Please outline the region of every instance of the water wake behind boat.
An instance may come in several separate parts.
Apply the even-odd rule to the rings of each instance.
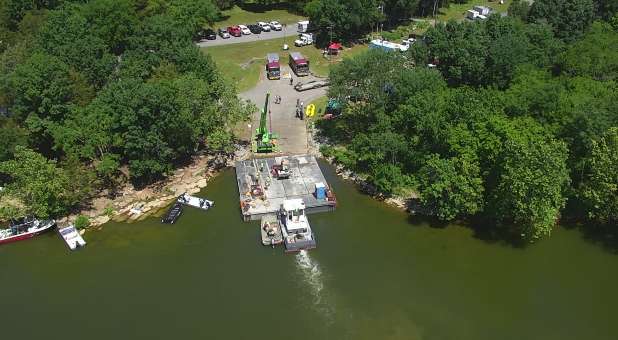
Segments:
[[[324,289],[323,274],[319,265],[315,260],[311,258],[306,250],[301,250],[296,255],[296,263],[304,282],[308,285],[308,289],[312,299],[312,306],[319,312],[327,317],[328,322],[332,322],[333,318],[332,317],[334,313],[334,308],[330,302]]]

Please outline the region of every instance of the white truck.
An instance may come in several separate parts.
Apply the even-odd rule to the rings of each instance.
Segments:
[[[309,28],[309,21],[299,21],[297,24],[297,32],[300,33],[307,33]]]
[[[294,42],[295,46],[302,47],[300,46],[305,46],[313,44],[314,41],[312,33],[301,33],[298,38]]]

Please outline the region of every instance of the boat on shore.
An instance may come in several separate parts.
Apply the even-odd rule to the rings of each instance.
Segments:
[[[0,244],[3,244],[28,239],[41,234],[52,229],[56,224],[54,220],[40,220],[30,217],[16,220],[11,220],[9,227],[4,229],[0,229]]]
[[[261,218],[260,229],[261,234],[262,244],[266,246],[273,246],[283,243],[283,238],[281,228],[278,220],[276,215],[266,215]]]
[[[316,240],[305,213],[305,202],[300,198],[284,200],[279,215],[279,220],[283,237],[286,252],[294,252],[316,248],[317,245]]]
[[[190,206],[204,210],[207,210],[214,206],[214,201],[211,201],[204,198],[201,198],[189,195],[185,193],[178,197],[177,202],[186,205]]]
[[[77,229],[73,225],[69,225],[69,226],[58,229],[58,233],[68,246],[70,250],[74,250],[83,247],[87,244]]]
[[[174,224],[180,216],[181,216],[183,207],[182,204],[181,204],[177,202],[169,209],[162,219],[161,222],[165,224]]]

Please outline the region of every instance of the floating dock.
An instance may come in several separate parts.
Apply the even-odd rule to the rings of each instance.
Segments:
[[[236,162],[236,173],[242,217],[244,221],[258,220],[269,214],[274,214],[279,211],[284,200],[288,199],[299,198],[303,199],[307,213],[333,211],[336,207],[336,198],[330,189],[314,156],[303,155],[301,156],[289,156],[253,159]],[[271,174],[272,165],[281,164],[283,159],[287,163],[290,173],[290,177],[285,179],[277,179]],[[326,186],[327,190],[327,195],[322,192],[316,194],[316,183],[318,188]]]

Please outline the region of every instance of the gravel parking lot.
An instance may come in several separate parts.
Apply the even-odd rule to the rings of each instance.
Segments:
[[[293,45],[293,41],[297,38],[298,34],[296,24],[290,24],[283,27],[282,31],[276,31],[272,30],[269,32],[264,32],[257,34],[243,35],[239,37],[231,37],[227,39],[223,39],[218,34],[216,40],[204,40],[197,43],[198,46],[204,48],[211,46],[217,46],[242,43],[281,38],[287,37],[287,45]]]

